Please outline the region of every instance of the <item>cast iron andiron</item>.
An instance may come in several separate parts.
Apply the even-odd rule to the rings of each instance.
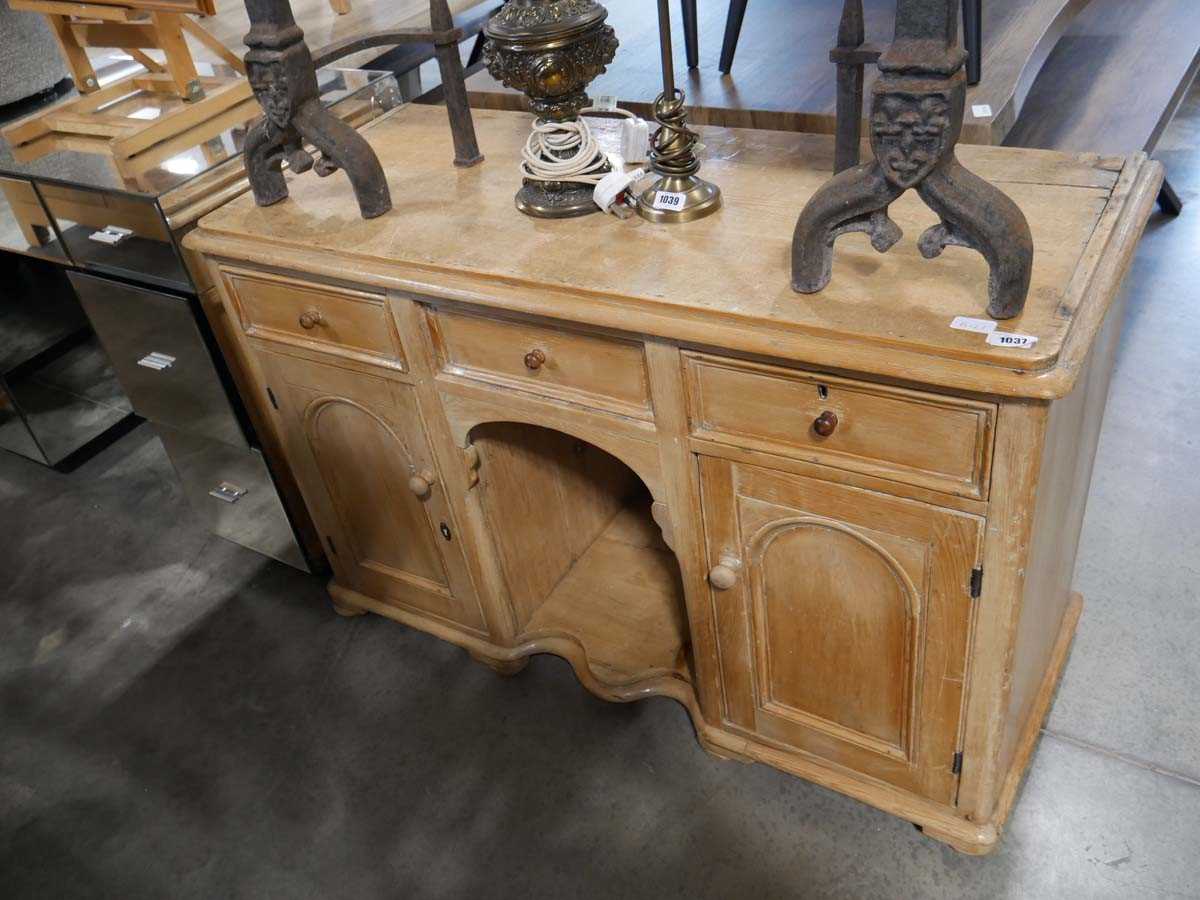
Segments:
[[[895,41],[878,59],[880,75],[873,88],[870,133],[875,160],[840,171],[813,196],[801,214],[795,230],[792,254],[793,288],[800,293],[815,293],[826,287],[831,278],[834,242],[842,233],[866,232],[877,252],[887,252],[902,236],[901,230],[888,215],[888,206],[911,188],[942,220],[922,234],[918,246],[923,256],[933,259],[950,244],[976,249],[990,266],[988,314],[1000,320],[1020,315],[1029,290],[1034,249],[1028,223],[1016,204],[997,188],[967,170],[956,158],[955,147],[962,130],[966,96],[965,52],[958,46],[958,0],[897,0]],[[843,34],[839,34],[840,66],[866,64],[865,53],[857,63],[845,58],[861,23],[861,0],[846,0]],[[839,165],[846,161],[851,130],[846,122],[839,121]],[[855,79],[843,70],[839,79],[841,91],[854,91]],[[839,117],[847,106],[858,106],[855,115],[861,115],[861,83],[858,79],[858,104],[847,104],[839,97]]]
[[[265,115],[248,132],[244,150],[248,177],[257,203],[264,207],[281,201],[289,195],[281,167],[285,159],[292,172],[300,173],[315,167],[318,176],[326,176],[342,168],[350,178],[363,218],[374,218],[387,212],[392,206],[386,176],[372,148],[359,133],[321,106],[313,60],[287,0],[245,0],[251,27],[245,38],[247,76]],[[315,161],[302,144],[305,139],[321,153]]]

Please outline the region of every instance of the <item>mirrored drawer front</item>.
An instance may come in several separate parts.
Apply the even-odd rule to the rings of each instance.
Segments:
[[[696,354],[686,354],[690,429],[696,437],[873,475],[970,498],[986,499],[996,407],[987,403],[865,383],[842,378]]]
[[[253,448],[239,449],[156,423],[155,428],[180,479],[191,507],[212,533],[302,570],[310,570],[282,504],[262,454]]]
[[[431,317],[442,371],[563,399],[638,418],[651,418],[651,404],[643,345],[636,342],[538,324],[519,319],[496,319],[458,310],[438,309]]]
[[[288,277],[223,267],[222,275],[226,288],[238,306],[242,327],[250,335],[403,370],[405,366],[398,336],[383,295],[315,284]]]
[[[136,412],[149,420],[241,448],[249,445],[196,319],[198,312],[185,297],[133,286],[105,278],[74,272],[68,274],[88,315]]]

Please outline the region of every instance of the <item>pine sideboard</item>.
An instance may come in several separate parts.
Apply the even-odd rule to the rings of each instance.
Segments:
[[[332,603],[342,614],[379,613],[453,643],[505,676],[518,673],[532,653],[564,656],[588,690],[615,702],[665,694],[689,709],[701,746],[718,757],[766,763],[891,812],[968,854],[995,847],[1036,741],[1083,606],[1070,584],[1122,313],[1121,282],[1150,214],[1163,172],[1143,155],[1115,158],[962,146],[963,162],[1013,196],[1030,221],[1037,250],[1030,299],[1022,316],[998,329],[1038,338],[1028,349],[992,345],[984,334],[950,327],[955,317],[983,318],[988,268],[979,255],[955,247],[931,262],[915,246],[933,215],[911,194],[892,207],[906,238],[882,256],[859,234],[840,239],[831,286],[816,296],[791,292],[788,249],[797,213],[832,170],[829,137],[704,128],[705,175],[723,187],[726,208],[707,220],[674,227],[601,216],[554,222],[523,217],[511,204],[527,115],[477,110],[484,165],[456,170],[442,111],[410,105],[365,130],[388,173],[395,209],[377,220],[361,220],[344,176],[290,178],[291,199],[264,209],[241,197],[205,218],[185,243],[203,259],[212,283],[208,306],[249,375],[247,394],[285,452],[333,567]]]

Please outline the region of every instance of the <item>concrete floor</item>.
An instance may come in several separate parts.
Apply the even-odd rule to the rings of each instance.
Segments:
[[[985,860],[960,856],[888,815],[765,767],[716,762],[698,748],[684,710],[666,699],[616,707],[590,697],[562,661],[542,656],[519,678],[502,681],[451,646],[379,618],[340,619],[331,612],[320,582],[205,534],[192,519],[157,439],[144,425],[67,477],[0,453],[0,570],[7,576],[0,609],[0,890],[5,898],[90,897],[873,897],[1088,898],[1200,897],[1200,634],[1196,385],[1200,369],[1200,97],[1195,92],[1159,149],[1188,208],[1177,221],[1155,216],[1130,277],[1132,300],[1098,460],[1076,582],[1088,602],[1065,678],[1001,849]]]

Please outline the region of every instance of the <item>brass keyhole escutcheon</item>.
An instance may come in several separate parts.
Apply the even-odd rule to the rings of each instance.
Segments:
[[[299,325],[306,330],[311,330],[323,322],[323,316],[321,312],[315,308],[306,311],[299,316]]]
[[[813,429],[819,437],[830,437],[835,431],[839,422],[838,416],[833,411],[825,410],[814,420]]]
[[[527,369],[531,371],[539,371],[545,363],[547,359],[546,353],[540,349],[534,349],[525,354],[524,359],[524,364]]]

